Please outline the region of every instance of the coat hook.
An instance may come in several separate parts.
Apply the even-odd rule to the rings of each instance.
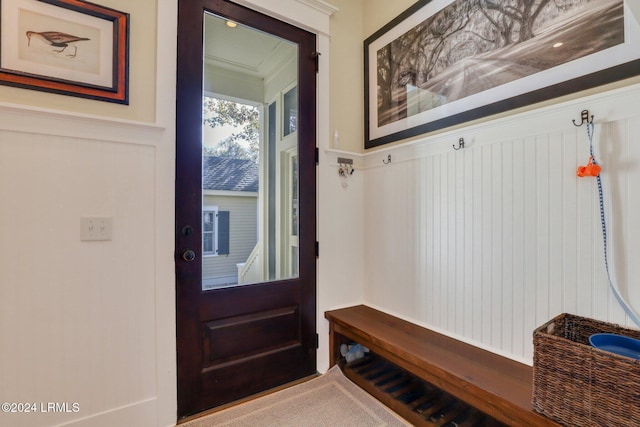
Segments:
[[[460,138],[458,143],[458,147],[456,148],[455,144],[451,146],[453,146],[454,150],[459,150],[463,148],[464,148],[465,144],[464,138]]]
[[[386,161],[384,159],[382,160],[384,164],[390,164],[392,160],[391,155],[392,154],[389,154]]]
[[[579,127],[583,125],[585,123],[589,124],[593,123],[593,115],[589,116],[589,111],[587,110],[582,110],[581,115],[581,120],[580,124],[577,124],[575,120],[576,119],[572,120],[574,126]]]
[[[355,170],[353,166],[353,159],[347,158],[338,157],[337,160],[339,168],[338,170],[338,174],[343,177],[346,177],[353,174]]]

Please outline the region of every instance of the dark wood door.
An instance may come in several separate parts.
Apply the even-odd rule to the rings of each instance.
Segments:
[[[176,184],[176,283],[178,390],[178,416],[181,418],[316,373],[316,259],[315,252],[316,230],[316,164],[315,160],[316,96],[315,35],[226,0],[178,0],[178,33]],[[203,115],[203,17],[208,12],[297,44],[297,143],[296,160],[298,197],[297,202],[297,265],[294,277],[240,286],[203,290],[202,281],[202,137]]]

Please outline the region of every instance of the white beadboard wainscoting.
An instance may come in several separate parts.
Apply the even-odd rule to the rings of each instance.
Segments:
[[[634,327],[609,288],[605,269],[596,178],[576,178],[576,167],[588,163],[589,143],[585,126],[575,127],[571,120],[579,121],[583,108],[595,116],[596,159],[601,163],[611,252],[610,266],[619,288],[637,312],[640,308],[640,109],[640,86],[633,86],[467,127],[364,155],[365,190],[364,199],[365,303],[406,319],[520,361],[531,364],[533,354],[532,333],[535,328],[560,313],[567,312]],[[457,151],[451,147],[463,136],[467,147]],[[383,164],[391,154],[391,164]]]

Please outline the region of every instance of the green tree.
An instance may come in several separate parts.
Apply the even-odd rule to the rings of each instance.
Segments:
[[[259,112],[257,108],[252,106],[210,97],[205,97],[203,106],[204,112],[204,124],[214,128],[229,125],[238,129],[228,137],[212,147],[203,146],[204,154],[212,155],[220,157],[250,159],[257,162],[259,157]]]

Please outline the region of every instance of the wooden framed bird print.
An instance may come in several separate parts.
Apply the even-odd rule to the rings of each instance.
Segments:
[[[82,0],[0,0],[0,84],[123,104],[129,104],[128,89],[129,14]]]

